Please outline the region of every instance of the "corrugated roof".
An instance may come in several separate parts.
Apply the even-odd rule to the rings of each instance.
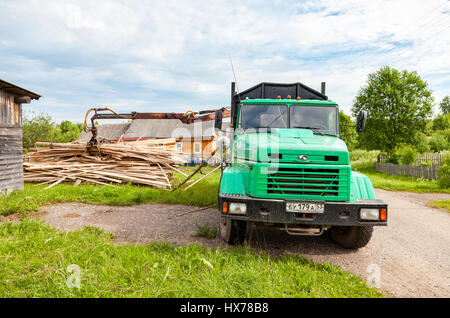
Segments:
[[[209,121],[197,122],[193,124],[185,124],[177,119],[134,119],[131,123],[102,125],[97,127],[98,135],[101,138],[109,140],[119,139],[122,135],[124,140],[156,138],[211,138],[215,136],[214,121]],[[93,134],[83,132],[77,140],[79,142],[88,142],[91,138]]]
[[[33,99],[37,100],[42,96],[40,95],[25,89],[16,85],[0,79],[0,89],[5,91],[11,94],[19,96],[27,96]]]
[[[214,125],[214,121],[202,121],[191,124],[185,124],[177,119],[137,119],[132,121],[131,125],[125,134],[124,138],[178,138],[182,137],[187,138],[198,138],[213,137],[215,136]]]
[[[130,125],[130,123],[121,123],[117,124],[110,124],[102,125],[97,127],[98,136],[107,140],[118,139],[124,134],[125,134],[128,129]],[[89,133],[83,132],[82,133],[77,140],[79,142],[88,142],[91,138],[93,133]]]

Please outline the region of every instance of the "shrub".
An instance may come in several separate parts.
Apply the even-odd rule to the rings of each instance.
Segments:
[[[389,155],[388,162],[396,164],[407,165],[413,164],[416,160],[418,154],[416,149],[413,146],[409,145],[403,145],[399,147],[398,147]]]
[[[414,147],[410,145],[407,145],[400,148],[399,149],[399,155],[401,164],[405,165],[409,165],[414,163],[416,161],[417,155],[417,151]]]
[[[357,149],[359,150],[354,150],[350,152],[350,158],[352,162],[357,161],[363,160],[367,160],[376,161],[377,159],[377,157],[380,152],[378,150],[366,151],[368,150]]]
[[[435,152],[439,152],[450,149],[449,148],[449,143],[447,139],[445,134],[441,132],[435,132],[437,133],[433,134],[429,141],[430,147],[431,150]]]
[[[450,146],[450,128],[442,131],[441,132],[444,136],[449,144]]]
[[[436,117],[433,121],[433,130],[444,130],[450,128],[450,113],[446,114],[443,114]]]
[[[447,155],[444,161],[444,163],[438,170],[438,178],[437,180],[440,187],[445,188],[450,188],[450,155]]]
[[[419,132],[416,136],[415,147],[419,153],[424,153],[430,151],[429,137],[424,133],[423,132]]]
[[[386,161],[389,163],[398,164],[400,163],[399,153],[396,151],[394,151],[389,154],[388,155],[387,153],[388,157]]]
[[[215,238],[217,235],[219,231],[219,230],[216,224],[211,222],[207,222],[203,224],[196,224],[197,228],[197,235],[201,237],[211,238]]]

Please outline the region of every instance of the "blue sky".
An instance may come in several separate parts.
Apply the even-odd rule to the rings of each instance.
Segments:
[[[406,1],[210,1],[150,1],[100,0],[92,1],[0,0],[0,78],[12,82],[43,95],[41,100],[25,106],[27,110],[48,112],[57,122],[65,119],[81,122],[85,111],[92,106],[109,106],[118,111],[162,112],[209,109],[229,105],[230,83],[233,79],[229,59],[232,55],[239,88],[243,90],[260,82],[300,82],[319,90],[321,81],[327,81],[327,95],[348,113],[358,89],[365,83],[368,73],[375,71],[384,64],[400,69],[415,70],[428,82],[437,103],[450,92],[450,0]]]

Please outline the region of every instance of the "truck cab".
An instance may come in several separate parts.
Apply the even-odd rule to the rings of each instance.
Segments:
[[[223,169],[219,189],[219,207],[221,218],[221,236],[229,244],[243,243],[248,222],[254,222],[281,227],[290,235],[321,235],[326,231],[334,241],[346,248],[359,248],[365,246],[371,238],[374,226],[387,226],[387,204],[376,198],[370,179],[363,175],[351,170],[348,148],[340,136],[339,117],[339,106],[325,96],[324,90],[320,93],[300,83],[288,84],[262,83],[239,94],[235,92],[232,83],[232,124],[233,130],[229,164]],[[362,113],[358,118],[357,129],[363,131],[366,114]]]

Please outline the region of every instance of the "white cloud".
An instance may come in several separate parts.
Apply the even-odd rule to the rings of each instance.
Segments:
[[[300,81],[318,90],[321,81],[327,81],[327,94],[348,112],[354,96],[366,80],[367,74],[386,64],[402,69],[415,70],[428,81],[438,101],[450,92],[450,53],[449,2],[444,0],[422,1],[356,1],[274,1],[258,2],[224,1],[106,1],[44,1],[30,0],[16,1],[0,0],[0,77],[12,81],[43,94],[45,98],[29,107],[46,111],[58,120],[67,119],[80,121],[84,110],[90,106],[108,104],[122,111],[182,111],[188,108],[205,108],[226,106],[229,102],[229,85],[233,78],[227,55],[232,55],[240,90],[263,81],[293,82]]]

